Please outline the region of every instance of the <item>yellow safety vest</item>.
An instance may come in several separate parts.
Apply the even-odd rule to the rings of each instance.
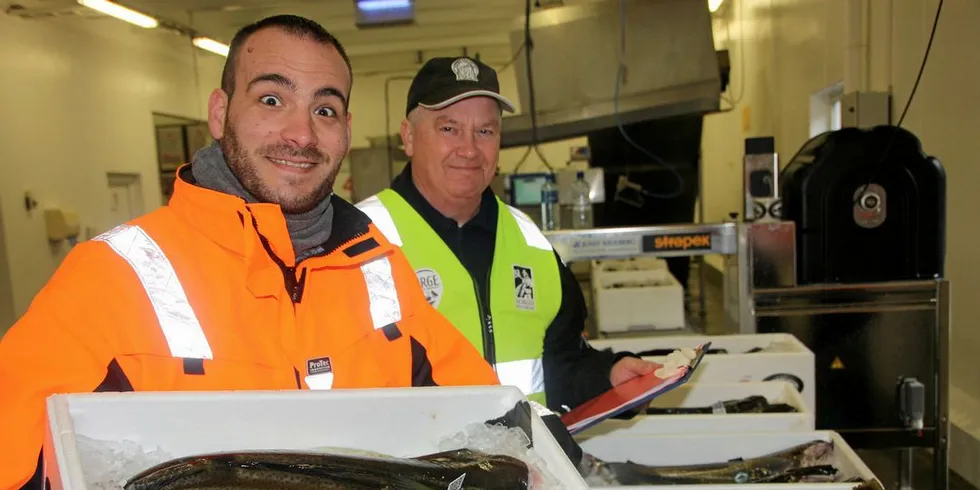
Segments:
[[[401,247],[415,271],[430,303],[452,322],[472,344],[494,362],[494,367],[502,384],[519,387],[528,398],[546,406],[542,357],[545,333],[559,310],[562,298],[560,274],[552,246],[529,217],[497,199],[498,213],[494,255],[489,279],[490,311],[484,311],[476,282],[441,238],[415,210],[395,191],[388,189],[356,205],[369,216],[390,242]]]

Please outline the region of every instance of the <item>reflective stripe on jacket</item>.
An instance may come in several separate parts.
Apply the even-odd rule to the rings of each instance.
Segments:
[[[496,374],[475,349],[425,299],[415,275],[401,251],[390,244],[360,211],[335,196],[331,236],[318,252],[296,265],[292,245],[280,207],[272,204],[246,204],[243,200],[193,185],[188,165],[179,170],[173,197],[167,206],[74,247],[27,310],[0,343],[0,488],[16,488],[27,482],[36,467],[44,433],[45,398],[54,393],[105,391],[161,391],[399,387],[426,385],[497,385]]]
[[[547,239],[526,215],[498,200],[497,227],[493,261],[490,274],[490,311],[483,311],[486,300],[478,298],[477,288],[473,278],[439,236],[414,209],[395,191],[388,189],[358,204],[391,243],[401,246],[416,273],[429,301],[456,326],[471,343],[495,361],[495,368],[501,383],[518,387],[531,399],[545,404],[542,355],[545,332],[555,317],[561,304],[561,281],[553,249]]]

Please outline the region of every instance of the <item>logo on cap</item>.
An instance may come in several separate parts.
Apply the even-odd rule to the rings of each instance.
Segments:
[[[473,61],[467,58],[459,58],[452,63],[451,68],[456,77],[456,81],[467,81],[478,82],[479,68]]]

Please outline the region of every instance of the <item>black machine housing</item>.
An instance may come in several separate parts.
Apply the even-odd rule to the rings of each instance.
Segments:
[[[880,126],[869,129],[847,128],[821,134],[807,141],[781,172],[782,219],[795,222],[797,275],[796,286],[753,291],[758,333],[790,332],[814,352],[817,390],[816,429],[839,431],[854,448],[934,447],[937,461],[945,461],[946,387],[948,332],[948,288],[944,279],[946,220],[946,176],[940,161],[924,153],[919,139],[908,131],[892,126]]]
[[[809,140],[789,162],[781,174],[782,218],[795,222],[797,237],[797,284],[851,283],[943,278],[946,228],[946,175],[939,161],[923,153],[920,142],[912,133],[894,126],[879,126],[872,129],[847,128],[821,134]]]

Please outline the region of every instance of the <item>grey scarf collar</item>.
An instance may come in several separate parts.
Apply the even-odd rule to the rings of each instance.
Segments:
[[[252,204],[259,201],[246,190],[227,164],[218,142],[216,141],[198,151],[192,159],[191,171],[198,185],[205,188],[239,197]],[[330,235],[332,225],[333,211],[330,195],[311,210],[300,214],[284,214],[297,262],[303,258],[303,254],[326,242]]]

